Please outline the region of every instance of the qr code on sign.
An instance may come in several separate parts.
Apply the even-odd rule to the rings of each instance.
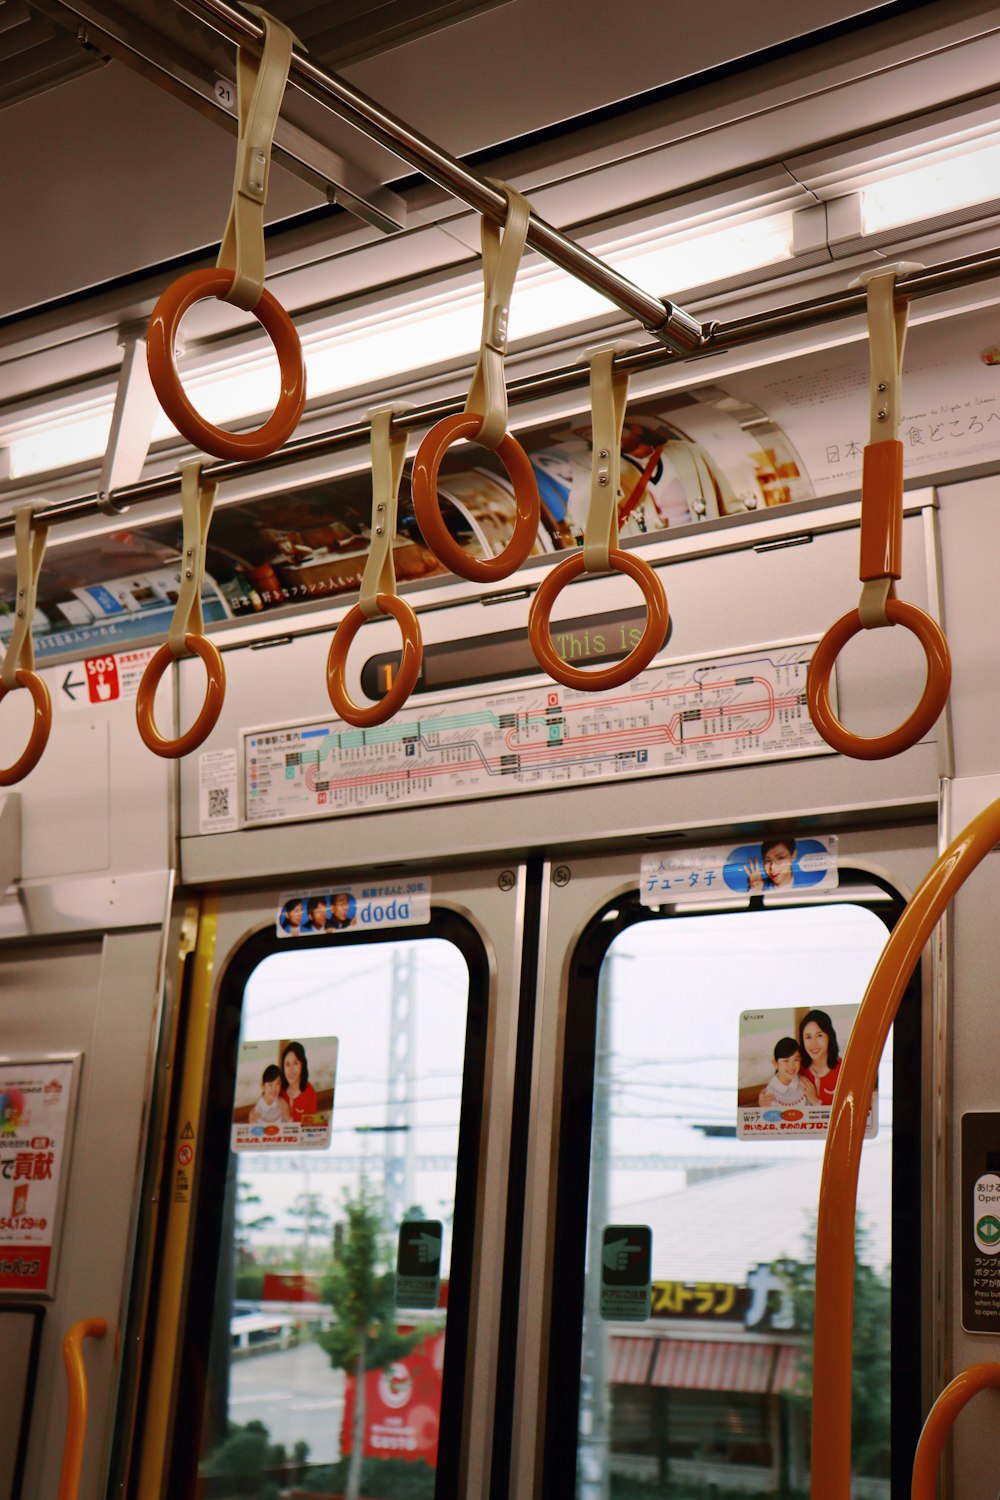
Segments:
[[[220,788],[209,788],[207,792],[208,801],[207,808],[207,815],[209,820],[226,818],[230,817],[230,790],[227,786]]]

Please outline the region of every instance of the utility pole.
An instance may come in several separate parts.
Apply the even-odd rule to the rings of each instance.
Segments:
[[[387,1123],[384,1168],[384,1210],[386,1227],[395,1233],[414,1199],[415,1167],[415,1141],[413,1127],[413,1098],[416,1081],[416,953],[412,948],[393,955],[389,1042]]]
[[[584,1300],[583,1369],[579,1415],[578,1456],[578,1500],[610,1500],[610,1373],[608,1329],[600,1316],[600,1293],[603,1232],[609,1217],[611,1051],[612,954],[604,957],[598,980],[587,1258]]]

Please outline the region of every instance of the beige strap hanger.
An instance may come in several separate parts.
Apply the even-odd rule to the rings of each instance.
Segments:
[[[233,285],[224,300],[251,312],[260,300],[265,276],[264,221],[273,139],[289,71],[293,46],[302,44],[283,23],[256,6],[246,4],[263,21],[264,39],[260,58],[243,46],[239,49],[237,75],[238,111],[237,159],[230,213],[217,262],[218,269],[234,270]]]
[[[0,681],[8,692],[17,687],[16,674],[18,670],[34,671],[34,651],[31,627],[36,605],[38,581],[47,540],[48,526],[34,520],[34,505],[27,503],[14,507],[16,575],[15,624],[0,672]]]
[[[207,538],[218,489],[218,482],[202,480],[201,461],[192,461],[181,466],[182,544],[182,564],[180,588],[172,619],[167,643],[174,658],[186,655],[185,636],[189,634],[204,635],[202,588],[205,567]]]
[[[360,586],[359,606],[365,618],[372,619],[382,614],[377,601],[378,594],[395,596],[397,590],[393,546],[397,526],[398,496],[406,456],[407,434],[404,429],[392,431],[393,416],[408,408],[403,404],[376,407],[367,413],[371,424],[372,499],[372,519],[370,548]]]
[[[619,535],[618,507],[620,484],[621,444],[629,381],[628,373],[615,366],[615,355],[632,348],[632,344],[610,343],[588,350],[592,420],[592,461],[590,497],[584,533],[583,560],[587,572],[601,572],[610,569],[610,550],[618,547]]]
[[[879,267],[856,278],[850,286],[866,288],[870,370],[870,434],[864,462],[870,474],[879,457],[870,450],[881,444],[897,442],[901,411],[902,368],[907,329],[909,306],[906,302],[896,305],[895,286],[898,277],[911,275],[924,268],[919,263],[900,262]],[[885,628],[891,625],[886,609],[888,601],[897,597],[894,577],[887,574],[863,580],[858,610],[864,628]]]
[[[528,201],[514,189],[503,183],[498,183],[508,200],[508,214],[502,237],[500,227],[486,215],[481,218],[481,233],[484,291],[484,310],[480,353],[464,410],[468,414],[482,415],[483,420],[475,441],[489,448],[496,448],[506,432],[508,416],[504,363],[507,348],[510,302],[517,271],[523,254],[531,211]]]

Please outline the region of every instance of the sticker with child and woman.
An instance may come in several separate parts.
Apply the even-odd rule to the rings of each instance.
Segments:
[[[834,1005],[823,1009],[804,1006],[743,1012],[740,1019],[737,1126],[737,1137],[793,1136],[822,1138],[826,1133],[845,1048],[859,1007],[854,1005]],[[877,1133],[878,1097],[876,1089],[866,1123],[865,1136],[872,1139]]]
[[[332,1037],[298,1039],[287,1039],[241,1042],[238,1058],[231,1142],[234,1151],[326,1149],[330,1144],[339,1039]]]

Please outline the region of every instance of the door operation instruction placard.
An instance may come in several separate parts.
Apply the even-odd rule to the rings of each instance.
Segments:
[[[246,823],[254,824],[544,789],[551,787],[831,752],[811,725],[805,698],[807,668],[815,642],[649,668],[620,691],[595,695],[550,684],[493,693],[445,703],[410,703],[391,722],[373,729],[352,729],[334,718],[305,725],[243,731]]]
[[[1000,1112],[971,1112],[963,1115],[961,1135],[961,1218],[962,1326],[970,1333],[1000,1334]]]

